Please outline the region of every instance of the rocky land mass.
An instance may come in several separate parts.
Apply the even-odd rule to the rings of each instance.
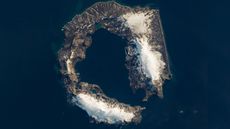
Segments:
[[[131,8],[130,7],[121,5],[113,1],[107,2],[99,2],[86,9],[83,13],[77,15],[69,22],[62,28],[65,34],[65,42],[63,46],[58,53],[58,58],[60,65],[60,70],[63,77],[64,83],[67,89],[69,95],[72,97],[78,96],[80,94],[86,94],[90,96],[106,103],[112,107],[117,106],[124,111],[129,113],[133,113],[135,115],[129,120],[120,121],[123,123],[133,122],[137,123],[141,121],[141,111],[145,108],[138,106],[132,106],[119,102],[115,98],[110,98],[104,94],[102,90],[98,85],[94,84],[90,84],[86,82],[81,82],[77,67],[75,70],[75,64],[83,61],[86,57],[86,52],[87,48],[91,46],[92,42],[91,35],[97,30],[101,28],[108,30],[108,31],[124,38],[128,41],[126,49],[126,66],[129,72],[130,87],[134,90],[141,88],[146,91],[146,96],[143,100],[147,100],[151,95],[156,94],[161,97],[163,97],[162,88],[162,81],[169,78],[171,74],[169,70],[168,61],[165,42],[160,20],[159,12],[157,9],[143,8],[139,7]],[[158,81],[154,81],[153,85],[149,85],[151,79],[138,70],[137,68],[140,64],[137,60],[138,55],[135,51],[136,47],[133,40],[134,38],[140,35],[133,33],[131,29],[124,24],[126,20],[121,18],[122,15],[129,13],[147,12],[151,10],[152,15],[153,19],[151,22],[151,37],[148,37],[150,42],[155,42],[159,45],[153,47],[162,54],[162,60],[166,63],[160,80]],[[100,122],[105,122],[110,123],[108,119],[103,120],[97,120]],[[79,102],[77,103],[82,106]],[[86,109],[87,113],[90,114]]]

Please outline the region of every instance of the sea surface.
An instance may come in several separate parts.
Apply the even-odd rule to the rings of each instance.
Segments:
[[[119,0],[118,2],[128,6],[147,6],[160,8],[160,12],[165,35],[171,70],[173,76],[172,80],[166,81],[164,87],[164,98],[161,99],[155,96],[150,98],[148,102],[140,102],[145,93],[139,89],[134,95],[129,85],[128,72],[124,65],[125,61],[125,56],[124,47],[127,45],[125,40],[102,29],[98,30],[93,36],[93,44],[87,51],[87,59],[77,66],[81,76],[82,81],[98,84],[108,96],[116,98],[120,101],[134,105],[139,105],[147,107],[143,112],[143,119],[141,123],[137,125],[114,126],[101,124],[92,123],[86,112],[77,107],[72,105],[67,102],[67,95],[58,70],[57,52],[64,42],[64,35],[61,29],[75,14],[80,13],[98,0],[43,0],[37,1],[23,0],[21,1],[6,1],[0,4],[1,23],[0,40],[1,45],[0,49],[0,96],[1,100],[0,109],[0,129],[107,129],[114,129],[118,128],[127,129],[229,129],[230,117],[229,89],[230,84],[229,77],[230,68],[229,47],[229,29],[230,17],[228,8],[229,2],[224,1],[174,0]]]

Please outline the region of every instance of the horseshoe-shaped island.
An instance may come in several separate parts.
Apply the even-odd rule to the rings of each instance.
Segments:
[[[144,107],[138,106],[132,106],[118,101],[114,98],[111,98],[105,95],[100,87],[95,84],[90,84],[87,82],[82,82],[78,70],[75,66],[86,58],[86,50],[91,46],[92,42],[91,35],[100,28],[102,28],[127,40],[127,45],[125,49],[126,55],[126,68],[128,69],[129,75],[130,86],[133,90],[140,89],[145,89],[146,95],[143,101],[147,101],[149,97],[155,94],[162,98],[163,96],[162,86],[165,80],[170,78],[171,74],[170,71],[166,47],[158,8],[154,9],[138,7],[131,8],[131,7],[121,5],[113,1],[108,2],[99,2],[86,9],[83,13],[77,15],[62,28],[65,34],[65,42],[62,48],[58,52],[58,58],[60,65],[60,70],[63,77],[64,84],[66,88],[71,102],[87,112],[88,115],[98,122],[114,124],[139,123],[142,118],[141,113]]]

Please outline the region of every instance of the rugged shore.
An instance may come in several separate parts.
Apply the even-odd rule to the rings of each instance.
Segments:
[[[141,121],[141,111],[145,108],[138,106],[131,106],[128,104],[120,103],[115,99],[107,97],[103,92],[99,86],[94,84],[90,84],[86,82],[81,82],[78,72],[77,67],[75,70],[75,64],[80,62],[86,58],[86,52],[87,48],[91,46],[92,40],[90,35],[94,33],[98,29],[103,28],[111,32],[128,40],[126,51],[126,66],[129,71],[129,75],[130,85],[133,90],[141,88],[146,91],[146,97],[143,99],[146,100],[152,95],[156,93],[158,96],[163,97],[162,85],[165,79],[169,79],[171,74],[169,69],[168,60],[165,42],[162,28],[160,20],[159,12],[157,9],[141,8],[140,7],[132,8],[125,6],[119,4],[113,1],[107,2],[99,2],[93,5],[87,9],[81,14],[77,15],[69,22],[62,28],[65,34],[65,42],[63,48],[60,49],[58,53],[58,57],[61,68],[60,70],[63,77],[64,83],[66,87],[69,94],[74,97],[80,94],[86,94],[91,96],[101,101],[105,102],[109,105],[118,105],[121,109],[134,114],[134,117],[129,121],[121,121],[121,123],[125,123],[132,122],[137,123]],[[136,59],[139,53],[135,52],[136,46],[132,44],[134,44],[134,37],[143,36],[133,33],[132,30],[123,23],[127,22],[121,16],[128,13],[132,13],[134,14],[140,12],[145,12],[147,16],[150,11],[153,20],[151,22],[151,35],[146,36],[152,44],[151,44],[156,51],[162,53],[162,59],[166,65],[165,65],[160,79],[156,81],[152,81],[153,84],[147,86],[147,83],[151,82],[151,78],[147,77],[141,72],[136,68],[141,65]]]

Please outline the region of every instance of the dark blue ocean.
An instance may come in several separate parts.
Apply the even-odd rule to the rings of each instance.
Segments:
[[[0,129],[108,129],[114,129],[118,128],[127,129],[230,129],[230,81],[229,77],[230,69],[230,44],[229,36],[230,24],[229,2],[222,0],[218,1],[184,0],[119,0],[119,2],[125,5],[132,6],[140,5],[160,8],[160,12],[165,35],[171,70],[173,78],[165,83],[164,88],[164,98],[151,97],[147,103],[141,102],[144,92],[140,89],[134,95],[129,85],[128,72],[124,65],[125,61],[125,55],[124,48],[126,45],[126,41],[115,35],[101,29],[92,35],[93,40],[93,44],[87,51],[87,56],[86,60],[76,66],[80,72],[82,81],[98,84],[108,96],[116,98],[120,101],[134,105],[139,105],[147,107],[143,114],[143,119],[141,123],[137,125],[113,126],[91,123],[91,120],[83,110],[68,103],[67,98],[66,91],[62,83],[61,77],[58,71],[57,51],[62,45],[64,41],[64,35],[61,29],[75,14],[80,13],[85,9],[97,1],[95,0],[46,0],[34,1],[26,0],[18,1],[1,1],[0,4],[0,44],[0,89]]]

